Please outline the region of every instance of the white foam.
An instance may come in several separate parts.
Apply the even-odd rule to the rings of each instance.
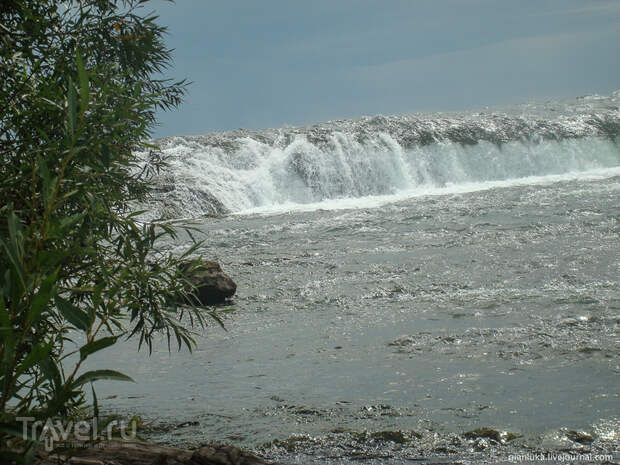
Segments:
[[[602,180],[620,176],[620,166],[615,168],[595,169],[582,172],[572,172],[558,175],[534,176],[516,179],[447,185],[443,187],[422,187],[415,189],[403,191],[392,195],[368,196],[357,198],[351,198],[331,199],[319,202],[304,204],[289,202],[281,204],[253,208],[233,213],[237,215],[269,215],[300,211],[361,209],[370,208],[375,208],[413,198],[429,196],[457,195],[486,190],[531,185],[549,185],[561,182],[578,181],[589,181]],[[620,190],[620,181],[616,186]]]

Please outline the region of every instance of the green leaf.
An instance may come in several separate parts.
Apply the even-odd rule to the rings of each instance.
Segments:
[[[57,270],[44,279],[40,285],[37,293],[34,297],[32,301],[28,315],[28,320],[31,325],[38,320],[43,312],[46,308],[51,298],[56,291]]]
[[[144,213],[150,211],[147,209],[142,210],[132,211],[132,212],[128,214],[126,218],[128,219],[136,217]]]
[[[87,372],[78,377],[74,382],[72,386],[74,388],[78,388],[84,384],[88,382],[92,382],[98,380],[114,380],[127,381],[134,382],[134,380],[128,376],[114,370],[102,369],[104,370],[95,370]]]
[[[62,316],[71,324],[77,328],[86,331],[89,329],[92,323],[92,319],[89,314],[71,303],[71,302],[57,295],[55,298],[55,302],[58,309]]]
[[[92,292],[93,294],[92,301],[93,303],[92,308],[93,315],[92,317],[94,321],[94,316],[95,308],[96,308],[100,305],[103,291],[106,284],[106,280],[104,279],[96,285]]]
[[[23,290],[26,286],[25,281],[25,275],[21,260],[23,256],[21,244],[23,239],[21,231],[21,225],[18,220],[17,217],[13,211],[11,211],[8,216],[7,220],[10,240],[8,244],[6,243],[0,238],[0,245],[4,247],[15,270],[20,280]]]
[[[4,296],[0,293],[0,335],[4,343],[3,345],[5,348],[5,360],[9,359],[13,356],[13,352],[15,345],[15,337],[12,326],[10,316],[6,308],[4,300]]]
[[[92,353],[96,352],[112,345],[116,343],[118,336],[109,336],[91,342],[86,344],[80,348],[80,356],[82,360]]]
[[[47,164],[44,159],[40,156],[37,156],[37,165],[39,168],[39,174],[41,177],[43,181],[44,185],[44,189],[49,186],[50,182],[50,175],[49,170]]]
[[[76,103],[77,97],[72,79],[69,77],[68,81],[67,104],[67,114],[69,130],[72,136],[75,132],[77,124]]]
[[[70,230],[81,220],[86,216],[86,212],[81,212],[76,214],[62,218],[60,222],[60,231],[66,230]]]
[[[86,111],[88,105],[89,97],[89,81],[88,77],[80,51],[78,49],[77,54],[77,62],[78,76],[80,83],[80,100],[81,108],[82,112]]]
[[[30,352],[27,356],[17,368],[15,375],[17,377],[30,368],[44,359],[48,357],[51,351],[53,344],[49,343],[50,344],[42,344],[33,346]]]
[[[141,81],[137,81],[134,86],[133,96],[137,98],[140,94],[142,89],[142,83]]]
[[[76,189],[67,193],[62,196],[62,200],[65,200],[74,195],[80,192]]]
[[[39,254],[39,262],[41,266],[48,267],[55,267],[63,260],[67,257],[73,254],[76,254],[76,249],[72,248],[64,250],[42,250]]]
[[[94,391],[94,386],[91,382],[91,388],[93,399],[93,417],[98,419],[99,415],[99,406],[98,401],[95,390]]]
[[[42,157],[38,156],[37,159],[37,164],[39,168],[39,174],[43,182],[42,190],[44,205],[47,207],[53,199],[55,188],[57,182],[57,178],[52,178],[50,174],[49,168],[46,162]]]
[[[196,242],[182,254],[181,258],[185,258],[189,256],[190,255],[201,246],[203,245],[204,241],[200,241]]]
[[[104,167],[108,168],[110,164],[110,150],[108,145],[106,144],[102,144],[101,146],[101,150],[102,162],[104,166]]]
[[[51,357],[47,357],[40,361],[39,365],[45,378],[51,381],[56,389],[60,388],[61,384],[61,376],[60,371],[54,361]]]

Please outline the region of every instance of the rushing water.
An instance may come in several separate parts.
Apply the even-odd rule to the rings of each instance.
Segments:
[[[214,326],[199,337],[196,352],[169,354],[163,346],[150,357],[136,353],[134,344],[117,347],[93,364],[107,368],[109,363],[136,378],[138,384],[100,383],[99,396],[106,408],[135,413],[155,422],[149,437],[171,443],[196,444],[208,440],[232,442],[288,463],[342,463],[397,464],[409,461],[509,462],[513,455],[562,452],[620,454],[620,335],[620,157],[618,95],[567,104],[554,104],[502,113],[422,117],[377,118],[260,132],[248,131],[162,141],[172,158],[171,172],[159,181],[160,197],[152,213],[196,216],[220,211],[233,214],[197,220],[206,242],[200,253],[219,260],[239,286],[224,331]],[[182,251],[186,242],[166,245]]]

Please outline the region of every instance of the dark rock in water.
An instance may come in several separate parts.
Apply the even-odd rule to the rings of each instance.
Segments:
[[[584,431],[575,431],[571,430],[566,432],[566,437],[572,441],[584,445],[588,445],[594,442],[594,437],[590,434]]]
[[[197,426],[201,424],[197,421],[187,421],[177,425],[176,424],[176,428],[184,428],[190,426]]]
[[[183,266],[183,270],[186,274],[188,279],[195,287],[192,295],[188,296],[188,303],[192,305],[208,305],[224,302],[235,294],[237,286],[230,276],[225,273],[217,262],[211,261],[201,261],[199,264],[194,266],[193,262],[187,263]]]
[[[370,437],[374,439],[384,440],[385,441],[389,441],[400,444],[404,444],[410,440],[403,432],[399,431],[381,431],[377,432],[371,433]]]
[[[265,461],[255,456],[245,452],[238,448],[233,446],[205,446],[195,451],[192,456],[191,460],[193,464],[202,465],[249,465],[268,464]]]
[[[76,465],[106,465],[110,464],[125,465],[260,465],[270,464],[278,465],[272,462],[267,462],[257,456],[233,446],[225,445],[208,445],[192,451],[144,442],[112,440],[92,447],[81,447],[71,451],[67,455],[40,453],[36,465],[54,465],[60,463],[70,463]]]
[[[504,444],[509,441],[510,441],[519,437],[519,435],[505,431],[499,431],[494,429],[488,428],[480,428],[475,430],[464,433],[463,436],[464,438],[472,440],[481,439],[490,439],[498,443]]]

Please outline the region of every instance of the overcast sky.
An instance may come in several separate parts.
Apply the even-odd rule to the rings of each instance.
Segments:
[[[175,63],[168,75],[193,81],[186,102],[176,111],[161,114],[156,136],[202,134],[213,131],[246,128],[258,129],[380,114],[388,115],[431,111],[464,110],[557,97],[574,97],[590,93],[607,94],[620,88],[620,0],[212,0],[177,0],[175,4],[159,0],[146,3],[160,15],[160,23],[169,26],[168,46],[175,49]]]

